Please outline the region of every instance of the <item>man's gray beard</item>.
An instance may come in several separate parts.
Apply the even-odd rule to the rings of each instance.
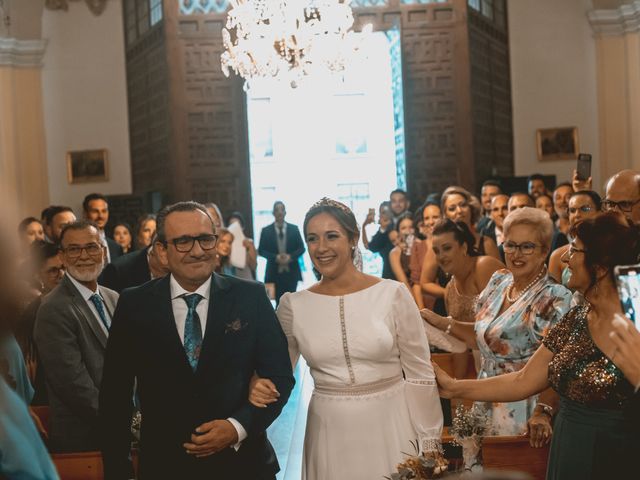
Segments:
[[[67,266],[67,273],[71,275],[75,279],[82,282],[91,282],[96,280],[106,265],[103,258],[100,263],[96,264],[93,271],[86,271],[79,272],[75,267],[71,265]]]

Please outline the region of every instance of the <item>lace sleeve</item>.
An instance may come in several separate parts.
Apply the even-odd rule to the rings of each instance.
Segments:
[[[300,354],[296,338],[293,333],[293,325],[294,317],[291,304],[290,293],[285,293],[280,300],[277,311],[277,316],[286,337],[288,344],[288,350],[293,370],[294,370],[300,355]]]
[[[400,358],[406,381],[406,390],[407,402],[414,427],[419,436],[418,440],[422,452],[441,451],[441,435],[443,424],[443,416],[434,371],[430,361],[429,345],[418,309],[406,286],[399,284],[394,299],[394,319],[398,346],[400,353]]]

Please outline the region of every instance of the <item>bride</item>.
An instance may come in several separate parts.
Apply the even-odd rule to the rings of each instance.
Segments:
[[[411,443],[417,444],[421,453],[441,459],[442,412],[422,319],[411,295],[404,284],[367,275],[357,270],[352,261],[360,233],[353,212],[342,203],[324,198],[311,207],[304,220],[304,234],[313,264],[321,275],[321,280],[309,289],[282,296],[277,313],[288,340],[290,357],[294,367],[300,355],[305,357],[315,383],[315,388],[310,402],[304,443],[303,480],[347,479],[364,480],[380,479],[396,470],[396,465],[403,460],[403,452],[416,453]],[[254,405],[264,407],[278,395],[273,384],[267,379],[258,379],[253,384],[249,398]]]

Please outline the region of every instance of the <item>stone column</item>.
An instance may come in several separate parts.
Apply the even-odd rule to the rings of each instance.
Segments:
[[[602,177],[605,178],[622,169],[628,168],[640,171],[640,0],[611,10],[594,10],[589,13],[589,20],[595,34],[596,42],[600,143],[600,156],[602,160]]]
[[[42,40],[24,40],[8,37],[0,37],[0,177],[3,200],[9,202],[10,208],[15,208],[17,214],[22,216],[31,215],[39,216],[40,211],[49,202],[43,111],[41,76],[42,59],[45,51],[46,42]]]

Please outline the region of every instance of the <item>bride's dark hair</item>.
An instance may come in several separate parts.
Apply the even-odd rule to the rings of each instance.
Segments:
[[[325,197],[314,204],[305,215],[303,226],[303,231],[306,239],[308,222],[314,217],[322,213],[326,213],[334,217],[346,232],[349,240],[357,242],[359,238],[359,228],[354,214],[347,206],[337,201]]]

